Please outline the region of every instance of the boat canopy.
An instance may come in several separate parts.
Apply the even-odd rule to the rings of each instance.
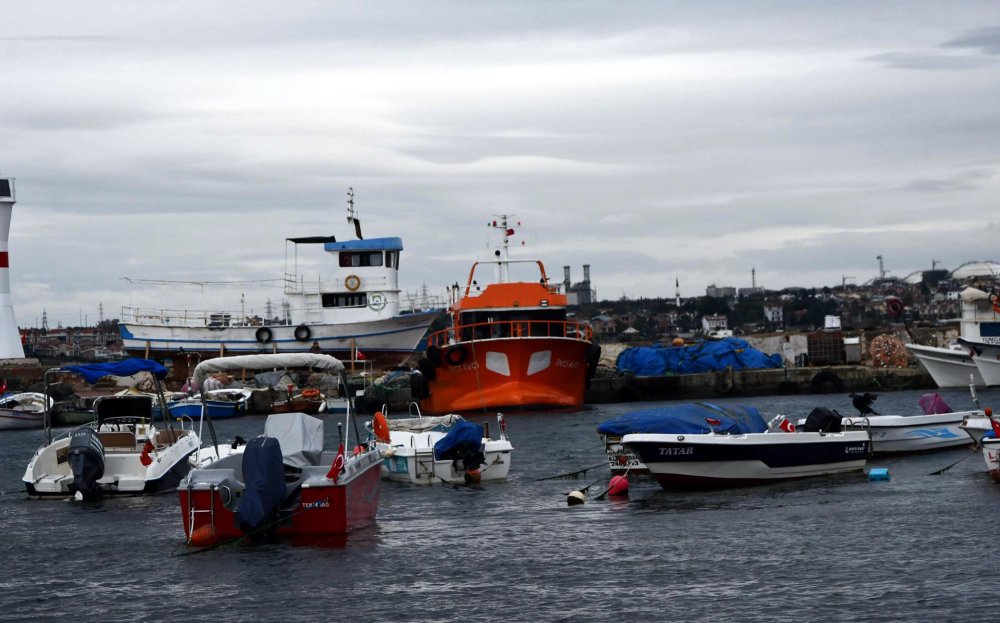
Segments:
[[[332,373],[338,373],[344,369],[343,363],[338,359],[328,355],[308,353],[282,353],[278,354],[263,354],[213,358],[200,362],[196,367],[192,376],[192,385],[198,389],[205,380],[211,373],[235,371],[246,369],[253,370],[265,370],[277,368],[305,368]]]
[[[63,367],[59,370],[71,372],[81,375],[87,382],[92,384],[107,376],[115,376],[124,377],[131,376],[140,372],[150,372],[156,378],[160,380],[164,379],[170,371],[161,364],[152,360],[135,358],[116,362],[99,363],[75,365]]]
[[[634,411],[601,423],[597,429],[600,434],[615,436],[638,433],[663,434],[703,434],[713,432],[731,434],[760,433],[767,431],[767,424],[757,408],[743,405],[728,405],[722,406],[709,403],[687,403],[673,406]]]
[[[401,251],[403,247],[401,238],[397,237],[386,237],[382,238],[374,238],[362,240],[353,240],[341,242],[329,242],[324,245],[324,250],[329,252],[340,251],[372,251],[391,250]]]
[[[617,370],[631,373],[637,376],[657,376],[667,374],[685,374],[724,370],[730,367],[735,370],[754,369],[781,368],[782,363],[780,354],[768,355],[750,346],[748,342],[742,339],[729,337],[718,341],[704,341],[694,345],[677,347],[632,347],[621,352],[616,361]]]

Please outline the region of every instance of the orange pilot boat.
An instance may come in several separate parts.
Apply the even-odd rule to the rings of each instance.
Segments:
[[[509,238],[513,233],[504,214],[490,226],[502,231],[502,248],[494,252],[497,259],[473,263],[463,294],[450,307],[451,327],[429,335],[425,355],[418,363],[424,382],[414,389],[423,411],[440,414],[503,408],[562,408],[583,406],[585,389],[599,361],[600,347],[594,343],[592,328],[586,324],[567,318],[567,295],[559,292],[559,285],[550,285],[542,262],[534,259],[509,259]],[[533,281],[510,281],[510,266],[518,263],[537,265],[540,277]],[[490,264],[495,268],[495,282],[484,287],[476,271]]]

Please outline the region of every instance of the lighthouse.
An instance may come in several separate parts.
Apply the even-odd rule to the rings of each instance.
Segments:
[[[15,202],[13,178],[0,178],[0,359],[24,359],[24,352],[15,318],[10,288],[8,243],[12,210]]]

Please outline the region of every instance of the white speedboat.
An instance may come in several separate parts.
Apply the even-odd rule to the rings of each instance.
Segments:
[[[906,349],[913,354],[939,387],[964,387],[969,385],[970,375],[975,385],[981,387],[987,384],[980,368],[973,358],[974,351],[957,341],[944,348],[914,344],[905,344]],[[1000,338],[1000,315],[986,292],[969,286],[960,293],[961,316],[960,321],[960,339],[972,342],[990,341],[990,337]],[[986,373],[993,378],[991,372]]]
[[[351,360],[358,353],[381,364],[392,365],[400,363],[417,349],[427,330],[444,308],[430,301],[410,299],[400,288],[398,274],[403,246],[399,237],[362,238],[352,201],[349,205],[348,221],[355,223],[356,240],[339,241],[333,236],[310,236],[285,239],[294,248],[286,253],[284,301],[280,306],[280,316],[267,312],[265,317],[240,310],[159,309],[131,307],[123,309],[119,327],[126,351],[136,356],[172,357],[175,368],[188,367],[191,355],[198,354],[202,359],[224,355],[269,354],[320,352]],[[322,273],[306,273],[303,267],[323,266]],[[305,255],[318,248],[326,258]]]
[[[194,433],[191,420],[173,422],[168,419],[161,425],[154,424],[151,397],[140,395],[103,397],[95,403],[96,420],[52,438],[49,420],[45,424],[47,442],[36,451],[28,463],[22,480],[30,497],[42,498],[75,497],[84,501],[92,501],[104,495],[128,494],[150,494],[173,490],[191,468],[188,458],[196,452],[200,444],[198,436]],[[47,372],[68,371],[83,375],[88,382],[93,383],[106,376],[130,376],[141,371],[149,372],[159,381],[167,375],[168,370],[154,360],[132,359],[119,362],[65,367]]]
[[[884,415],[871,412],[869,407],[865,409],[866,415],[844,417],[841,422],[843,430],[861,430],[870,433],[873,453],[877,455],[909,453],[916,453],[969,445],[970,436],[965,428],[969,422],[981,418],[985,419],[984,410],[975,410],[955,412],[947,405],[939,394],[933,393],[922,396],[919,403],[924,413],[917,415]],[[875,395],[865,394],[873,399]]]
[[[702,423],[692,420],[682,427],[685,432],[627,434],[622,437],[623,446],[636,454],[662,488],[740,486],[863,470],[871,447],[868,435],[865,431],[840,431],[840,416],[826,409],[817,408],[811,413],[805,426],[792,432],[771,429],[761,420],[756,427],[764,432],[738,432],[731,434],[716,432],[716,427],[728,425],[723,415]],[[701,427],[704,432],[688,432]]]
[[[382,475],[388,479],[419,484],[475,482],[507,480],[513,448],[506,435],[503,416],[498,413],[499,439],[494,439],[478,425],[467,421],[457,414],[422,418],[418,412],[417,417],[388,419],[387,431],[380,431],[379,418],[384,418],[380,412],[376,414],[375,432],[383,458]]]
[[[36,392],[24,392],[4,396],[0,401],[0,430],[40,428],[44,426],[44,416],[47,409],[51,409],[53,405],[52,398],[46,398],[45,394]]]

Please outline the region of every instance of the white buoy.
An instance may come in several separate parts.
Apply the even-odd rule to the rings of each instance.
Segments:
[[[584,504],[586,498],[584,493],[580,491],[572,491],[567,496],[567,504],[571,506],[576,505]]]
[[[10,290],[8,242],[12,209],[15,202],[14,193],[14,180],[10,178],[0,178],[0,359],[24,359],[24,352],[15,318]]]

